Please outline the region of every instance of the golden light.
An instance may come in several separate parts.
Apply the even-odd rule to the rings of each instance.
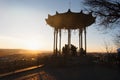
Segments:
[[[41,48],[40,43],[40,42],[36,40],[31,39],[31,40],[26,41],[25,46],[26,49],[31,50],[40,50],[40,46]]]

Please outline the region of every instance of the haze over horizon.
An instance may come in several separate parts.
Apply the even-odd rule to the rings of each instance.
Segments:
[[[0,48],[3,49],[28,49],[35,50],[48,51],[52,51],[53,49],[53,28],[48,25],[46,25],[45,18],[49,17],[48,16],[48,14],[53,15],[57,12],[56,11],[60,12],[61,13],[67,12],[69,8],[70,8],[72,12],[79,12],[85,8],[85,7],[82,3],[83,0],[51,0],[52,1],[46,0],[0,0],[0,41]],[[107,34],[103,34],[103,31],[98,31],[98,27],[102,27],[96,25],[97,23],[92,25],[87,28],[87,44],[88,52],[103,52],[105,51],[104,48],[105,47],[104,42],[106,42],[111,46],[115,47],[113,43],[112,42],[112,35],[114,32],[115,31],[111,31],[111,33]],[[78,46],[78,34],[77,29],[76,31],[72,31],[72,44],[75,44],[73,45]],[[62,46],[67,43],[67,31],[63,30],[62,33]],[[71,5],[70,6],[70,1],[71,1]]]

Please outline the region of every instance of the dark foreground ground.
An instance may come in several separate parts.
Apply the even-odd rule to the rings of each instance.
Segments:
[[[71,65],[73,66],[56,67],[44,67],[31,70],[15,74],[7,76],[0,78],[0,80],[120,80],[120,74],[118,66],[104,65],[97,64],[93,65],[94,64],[90,65],[92,64],[82,64],[80,65],[75,65],[77,66]]]
[[[58,57],[53,56],[51,57],[45,57],[45,59],[43,59],[44,63],[43,64],[44,66],[36,68],[33,68],[29,70],[27,70],[20,72],[17,73],[13,72],[12,74],[5,76],[1,76],[0,74],[0,80],[120,80],[120,68],[114,59],[115,58],[111,58],[107,60],[107,63],[103,58],[102,60],[92,56],[87,55],[87,56],[70,57],[69,56],[67,57],[58,56]],[[106,57],[105,58],[106,60]]]

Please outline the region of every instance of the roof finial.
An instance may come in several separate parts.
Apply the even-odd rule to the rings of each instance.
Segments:
[[[57,12],[56,10],[56,14],[60,14]]]

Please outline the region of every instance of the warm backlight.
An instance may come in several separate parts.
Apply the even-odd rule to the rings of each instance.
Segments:
[[[36,40],[30,40],[26,42],[26,49],[31,50],[39,50],[40,49],[40,45],[38,41]]]

